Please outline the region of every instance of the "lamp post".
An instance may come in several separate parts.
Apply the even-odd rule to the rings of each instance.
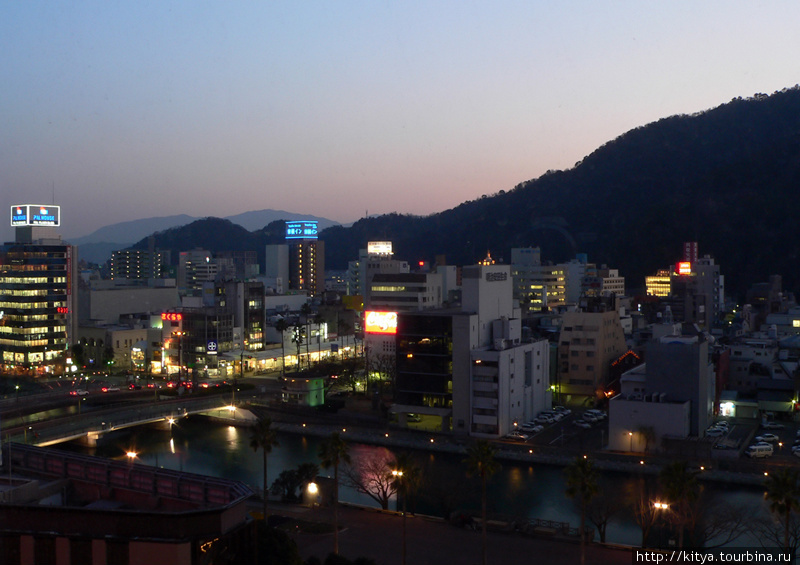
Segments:
[[[629,437],[629,451],[632,452],[632,439],[633,433],[629,431],[628,433]]]
[[[402,565],[406,565],[406,497],[404,492],[403,497],[402,522],[403,526],[402,533]],[[401,486],[403,481],[403,470],[392,470],[392,474],[395,478],[399,486]],[[399,491],[404,489],[398,489]]]

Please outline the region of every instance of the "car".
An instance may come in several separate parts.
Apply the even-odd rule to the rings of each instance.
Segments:
[[[78,388],[80,389],[76,389],[70,390],[69,394],[72,396],[85,396],[89,394],[88,390]]]
[[[101,389],[103,393],[114,392],[119,392],[120,390],[119,386],[115,386],[111,385],[113,386],[105,386]]]
[[[800,457],[800,450],[796,451],[793,451],[793,455],[794,455],[798,457]]]
[[[723,430],[719,428],[709,428],[705,433],[706,438],[707,437],[719,437],[723,436],[726,432]]]
[[[406,418],[407,422],[421,422],[421,418],[418,414],[412,413],[407,413]]]
[[[538,424],[550,424],[554,423],[554,419],[548,416],[543,415],[539,415],[534,421]]]
[[[557,421],[561,421],[565,416],[565,414],[558,412],[555,413],[550,416],[557,422]]]
[[[590,423],[586,421],[582,420],[576,420],[572,423],[577,426],[584,429],[589,429],[592,427]]]
[[[142,385],[134,383],[130,383],[128,387],[130,391],[131,390],[138,390],[142,389]]]
[[[777,435],[770,433],[766,433],[755,437],[756,442],[766,442],[771,443],[779,441],[779,437]]]
[[[763,423],[761,427],[764,429],[784,429],[785,427],[784,425],[779,423],[770,421],[771,422],[767,422]]]
[[[562,414],[567,415],[571,414],[571,410],[563,406],[554,406],[553,409],[555,412],[564,413]]]
[[[582,419],[590,423],[594,423],[599,421],[600,420],[598,417],[593,414],[587,412],[586,414],[585,412]]]
[[[601,410],[595,409],[588,409],[590,410],[586,410],[585,414],[588,413],[594,416],[599,420],[606,419],[607,417],[607,413]]]
[[[513,431],[506,435],[506,439],[517,441],[527,441],[529,438],[529,436],[521,432],[517,431]]]
[[[800,445],[795,445],[791,447],[792,452],[799,451],[800,451]]]

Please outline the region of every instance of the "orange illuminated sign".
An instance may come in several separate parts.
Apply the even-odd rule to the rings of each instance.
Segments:
[[[182,319],[182,314],[180,313],[162,313],[161,315],[161,319],[165,321],[181,321]]]
[[[365,329],[366,333],[388,334],[397,334],[397,312],[392,312],[365,311]]]
[[[678,262],[677,265],[677,271],[679,275],[688,275],[692,273],[691,266],[691,262]]]

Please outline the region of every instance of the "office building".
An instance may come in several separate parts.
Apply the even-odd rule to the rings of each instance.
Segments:
[[[405,413],[418,413],[440,419],[442,430],[476,437],[495,438],[506,434],[527,419],[531,419],[550,402],[548,345],[546,340],[523,341],[519,309],[514,306],[512,276],[508,265],[475,265],[462,269],[462,305],[457,308],[398,313],[395,333],[397,370],[394,410],[402,422]]]
[[[0,246],[0,365],[5,373],[38,376],[62,372],[77,334],[77,248],[61,240],[54,230],[60,223],[58,206],[21,205],[12,207],[12,225],[16,227],[15,241]]]

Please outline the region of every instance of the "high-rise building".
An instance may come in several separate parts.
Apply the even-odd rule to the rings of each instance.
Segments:
[[[214,282],[218,271],[218,267],[210,251],[199,249],[188,251],[183,251],[179,253],[178,272],[178,287],[189,292],[202,290],[203,284],[207,282]]]
[[[159,251],[152,252],[147,250],[124,249],[126,250],[113,251],[110,262],[110,277],[112,280],[121,279],[148,279],[161,277],[162,268],[166,266],[164,259],[164,255]]]
[[[52,229],[59,225],[59,206],[12,206],[12,226],[16,226],[16,240],[0,246],[0,361],[4,372],[40,376],[62,370],[77,333],[77,248],[63,241]]]

